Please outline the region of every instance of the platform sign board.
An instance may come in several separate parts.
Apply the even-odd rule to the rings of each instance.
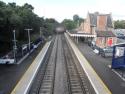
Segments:
[[[115,54],[116,59],[118,57],[124,56],[124,51],[125,47],[116,47],[115,51],[116,49]]]
[[[125,44],[118,44],[120,45],[115,45],[113,51],[112,64],[112,68],[121,68],[125,67]]]

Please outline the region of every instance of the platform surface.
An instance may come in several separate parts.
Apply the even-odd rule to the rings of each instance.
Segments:
[[[43,48],[35,59],[32,63],[28,69],[22,77],[21,79],[17,84],[14,89],[11,93],[12,94],[26,94],[28,92],[28,88],[29,89],[36,74],[41,64],[42,60],[43,60],[46,53],[50,45],[51,41],[49,42],[47,42]]]

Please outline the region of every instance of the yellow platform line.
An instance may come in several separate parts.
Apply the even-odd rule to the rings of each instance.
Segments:
[[[96,93],[97,94],[113,94],[111,92],[107,87],[102,80],[95,71],[90,64],[83,55],[77,47],[65,32],[65,38],[66,36],[67,40],[69,43],[74,52],[80,63],[88,78],[94,89]]]
[[[37,72],[40,66],[42,61],[43,61],[45,55],[50,45],[51,41],[49,42],[47,42],[42,49],[38,55],[32,63],[28,69],[20,79],[18,83],[17,83],[15,87],[12,91],[11,94],[27,94],[27,92],[28,92],[33,80],[34,79]]]

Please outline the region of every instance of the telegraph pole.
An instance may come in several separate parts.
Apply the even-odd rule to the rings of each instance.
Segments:
[[[29,48],[29,52],[30,50],[30,31],[33,29],[24,29],[27,30],[28,34],[28,39],[29,43],[28,41]]]

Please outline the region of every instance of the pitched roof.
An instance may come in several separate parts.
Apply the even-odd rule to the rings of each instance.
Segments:
[[[110,14],[107,14],[107,26],[109,27],[113,27],[112,19]]]
[[[96,31],[97,35],[97,37],[116,37],[113,33],[112,31]]]
[[[97,26],[97,16],[101,16],[102,15],[107,16],[107,26],[109,27],[113,27],[111,15],[109,14],[105,14],[93,13],[89,13],[90,21],[91,26]]]
[[[91,27],[92,26],[96,26],[97,24],[97,16],[94,14],[89,14],[90,20]]]

